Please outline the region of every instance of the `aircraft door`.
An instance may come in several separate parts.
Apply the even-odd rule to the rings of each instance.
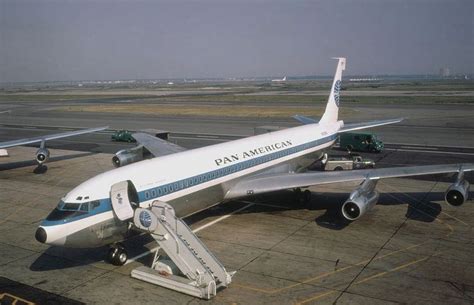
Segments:
[[[138,195],[136,190],[132,182],[127,180],[128,181],[122,181],[115,184],[111,186],[110,196],[113,210],[117,218],[122,221],[125,221],[133,218],[134,212],[134,207],[138,206]]]

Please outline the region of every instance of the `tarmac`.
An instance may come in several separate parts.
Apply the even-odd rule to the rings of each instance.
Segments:
[[[120,268],[103,261],[108,248],[86,249],[66,249],[39,244],[34,238],[34,233],[41,220],[55,207],[61,196],[83,181],[112,167],[110,154],[84,152],[54,149],[51,156],[59,158],[47,164],[47,172],[34,174],[36,165],[20,166],[1,171],[0,214],[0,298],[19,298],[25,302],[40,304],[200,304],[334,304],[390,304],[394,303],[419,304],[474,304],[474,242],[473,238],[474,208],[472,200],[457,208],[446,205],[443,199],[450,180],[443,176],[425,177],[421,179],[387,179],[379,182],[377,188],[382,194],[376,207],[354,223],[346,223],[339,218],[338,211],[355,184],[328,185],[309,188],[313,193],[310,204],[299,204],[290,190],[242,201],[229,202],[185,219],[228,270],[237,271],[231,284],[210,301],[201,300],[130,278],[131,270],[141,265],[150,265],[152,257],[149,251],[156,246],[147,236],[141,236],[125,242],[129,255],[129,262]],[[0,159],[1,163],[21,163],[31,159],[37,148],[16,147],[9,150],[10,157]]]
[[[2,115],[0,127],[0,141],[68,130],[72,128],[110,125],[111,130],[46,143],[51,152],[50,162],[40,169],[33,160],[37,147],[16,147],[9,149],[9,157],[0,158],[0,304],[10,304],[15,300],[23,304],[336,304],[474,304],[474,203],[472,199],[460,207],[452,207],[444,203],[444,193],[455,178],[443,175],[426,176],[409,179],[386,179],[379,182],[377,188],[381,194],[378,204],[358,220],[350,223],[340,220],[340,207],[357,185],[350,183],[311,187],[312,197],[309,204],[300,204],[290,190],[223,204],[184,219],[224,265],[228,271],[237,271],[229,287],[221,291],[208,302],[130,278],[130,271],[136,267],[150,264],[155,243],[147,236],[140,236],[124,242],[130,256],[126,266],[116,267],[104,261],[108,248],[86,249],[68,249],[48,246],[37,242],[33,236],[39,224],[67,192],[85,180],[112,168],[111,154],[134,144],[109,142],[112,129],[127,129],[157,128],[171,131],[171,141],[188,148],[213,144],[252,134],[255,127],[261,125],[296,126],[291,119],[160,117],[141,115],[62,113],[52,112],[47,104],[33,108],[28,104],[12,106],[2,102],[3,109],[12,109],[12,114]],[[357,113],[347,121],[357,121],[405,116],[407,120],[397,126],[379,128],[374,131],[385,139],[386,149],[382,154],[363,154],[375,160],[377,167],[472,162],[474,157],[474,124],[472,119],[473,107],[464,105],[406,106],[384,105],[377,107],[359,105]],[[474,174],[465,176],[472,183]],[[334,154],[345,153],[335,149]]]

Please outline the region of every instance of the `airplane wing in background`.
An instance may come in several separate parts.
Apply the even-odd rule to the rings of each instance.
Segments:
[[[0,148],[6,148],[23,145],[46,141],[49,140],[53,140],[72,136],[84,134],[91,133],[107,129],[109,126],[103,126],[105,127],[92,128],[73,131],[65,132],[61,133],[35,137],[15,140],[3,142],[0,142]]]
[[[134,133],[132,135],[138,143],[142,145],[151,153],[156,157],[158,157],[167,155],[187,150],[180,146],[165,140],[156,137],[146,133]]]
[[[396,119],[384,120],[372,121],[368,122],[356,123],[344,124],[344,125],[339,131],[339,133],[347,132],[352,131],[358,130],[375,127],[391,124],[402,122],[403,118],[398,118]]]
[[[318,122],[318,121],[312,118],[301,115],[294,115],[293,118],[298,121],[306,125],[309,124],[319,123]]]
[[[474,170],[474,163],[467,163],[463,164],[432,165],[424,166],[400,167],[362,170],[325,172],[298,173],[278,174],[271,174],[254,177],[237,183],[234,187],[232,187],[226,195],[226,199],[238,198],[244,196],[260,194],[280,190],[307,187],[315,185],[353,181],[374,180],[385,178],[390,178],[416,176],[434,174],[465,172]]]

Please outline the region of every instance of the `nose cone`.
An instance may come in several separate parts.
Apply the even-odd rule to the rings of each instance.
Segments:
[[[36,240],[40,242],[41,243],[45,243],[46,239],[47,239],[47,235],[45,230],[41,227],[39,227],[36,232],[35,235]]]

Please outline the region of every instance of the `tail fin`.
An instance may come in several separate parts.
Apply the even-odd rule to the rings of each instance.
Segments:
[[[286,81],[287,79],[287,77],[286,76],[281,80]]]
[[[332,58],[334,59],[338,59],[338,63],[331,90],[326,107],[325,111],[319,123],[320,124],[328,124],[337,122],[338,118],[339,103],[341,84],[342,71],[344,71],[346,63],[346,58],[341,57],[339,58]]]

